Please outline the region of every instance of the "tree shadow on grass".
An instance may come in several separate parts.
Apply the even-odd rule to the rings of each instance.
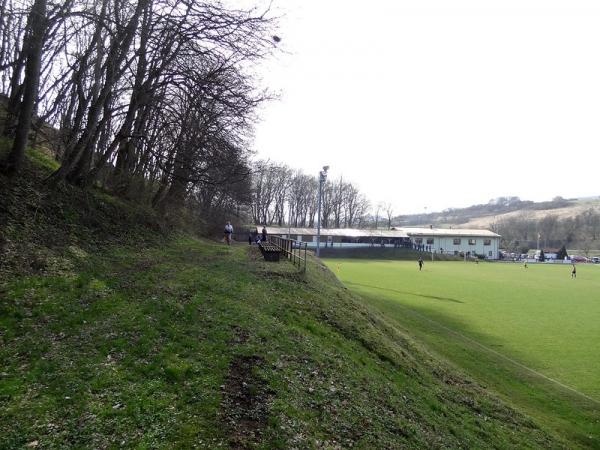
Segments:
[[[378,290],[383,291],[391,292],[392,293],[410,295],[425,298],[444,301],[463,304],[464,302],[460,300],[448,297],[444,297],[422,294],[411,292],[403,291],[375,286],[371,285],[357,283],[346,281],[345,284],[355,286]]]

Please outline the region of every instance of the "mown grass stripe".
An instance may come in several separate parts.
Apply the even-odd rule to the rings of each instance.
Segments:
[[[572,387],[565,384],[519,362],[471,338],[436,321],[424,315],[419,313],[404,305],[398,304],[400,308],[423,320],[432,324],[479,347],[480,348],[501,358],[539,377],[555,384],[580,396],[600,406],[600,401],[585,394]]]

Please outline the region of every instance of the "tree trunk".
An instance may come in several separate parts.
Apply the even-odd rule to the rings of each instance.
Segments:
[[[84,153],[94,151],[95,138],[100,135],[97,131],[99,119],[102,111],[107,109],[112,98],[114,88],[123,69],[122,64],[127,56],[127,52],[135,35],[140,15],[147,6],[150,0],[139,0],[134,11],[127,24],[114,39],[108,51],[106,60],[105,77],[103,84],[96,99],[92,101],[88,113],[87,125],[79,139],[72,149],[68,149],[65,161],[60,168],[51,175],[51,183],[60,183],[68,177],[77,178],[77,165]],[[95,80],[95,84],[99,86],[101,80]]]
[[[21,170],[23,162],[35,104],[37,99],[40,76],[41,62],[45,31],[47,26],[46,9],[46,0],[36,0],[30,12],[28,23],[30,35],[25,41],[24,45],[26,58],[25,75],[23,86],[23,99],[19,110],[18,121],[12,148],[4,164],[4,171],[9,175],[14,175]]]

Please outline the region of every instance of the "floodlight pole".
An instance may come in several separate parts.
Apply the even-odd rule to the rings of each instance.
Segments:
[[[316,256],[319,257],[320,255],[320,236],[321,214],[321,207],[322,191],[322,187],[325,182],[327,177],[327,172],[330,166],[324,166],[322,171],[319,172],[319,179],[318,202],[317,228]]]
[[[289,213],[288,230],[288,239],[291,239],[291,223],[292,215],[291,204],[291,200],[289,203]]]

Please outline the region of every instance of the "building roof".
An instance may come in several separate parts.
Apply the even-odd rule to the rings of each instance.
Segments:
[[[479,229],[435,228],[419,228],[407,227],[399,228],[397,227],[390,230],[359,229],[347,228],[329,229],[321,228],[321,236],[337,236],[359,238],[369,237],[378,238],[382,237],[389,238],[407,238],[413,236],[444,236],[453,237],[457,236],[464,237],[500,237],[500,235],[488,230]],[[288,230],[290,235],[315,236],[317,233],[316,228],[280,227],[266,226],[267,233],[277,235],[288,234]],[[258,234],[262,229],[261,225],[256,227]]]
[[[500,237],[500,235],[489,230],[481,229],[448,228],[432,228],[426,227],[422,228],[416,227],[404,227],[396,229],[401,229],[410,236],[446,236],[450,237],[454,236],[469,237]]]
[[[408,236],[403,230],[381,230],[359,229],[346,228],[332,229],[321,228],[321,235],[326,236],[336,236],[360,238],[361,237],[375,237],[398,238],[407,238]],[[281,234],[288,234],[288,230],[290,235],[315,236],[317,232],[316,228],[276,227],[267,226],[267,233],[276,235]],[[257,232],[260,233],[262,229],[262,226],[257,226]]]

